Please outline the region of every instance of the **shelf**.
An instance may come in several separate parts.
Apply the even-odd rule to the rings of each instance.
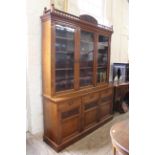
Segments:
[[[84,60],[80,60],[80,63],[91,63],[92,62],[93,64],[93,60],[89,60],[85,61]]]
[[[56,84],[61,83],[73,83],[74,80],[72,79],[62,79],[64,80],[60,80],[59,82],[56,82]]]
[[[92,78],[93,74],[93,72],[88,72],[87,75],[86,75],[82,73],[80,73],[80,78],[83,78],[88,77]]]
[[[96,67],[99,69],[107,69],[107,67]]]
[[[88,69],[92,69],[93,71],[93,67],[80,67],[80,70]]]
[[[85,77],[80,77],[80,80],[91,80],[92,78],[92,76],[89,76]]]
[[[81,42],[90,44],[94,44],[95,43],[91,41],[81,40],[79,41]]]
[[[74,70],[74,68],[56,68],[56,71],[63,71],[61,70],[65,71],[70,70]]]
[[[94,52],[94,50],[89,50],[91,51],[85,50],[80,50],[80,55],[87,55]]]
[[[98,68],[107,68],[107,64],[101,64],[96,67]]]
[[[56,82],[57,87],[58,86],[65,84],[63,85],[65,85],[69,84],[67,85],[72,84],[73,84],[73,80],[62,80],[58,82]]]
[[[67,40],[74,41],[74,38],[70,38],[58,36],[56,36],[56,39],[60,39]]]
[[[74,54],[74,50],[68,50],[66,51],[56,51],[56,54]],[[70,52],[66,52],[69,51],[70,51]],[[73,52],[71,52],[71,51],[72,51]]]
[[[69,77],[65,79],[63,78],[56,78],[56,83],[59,82],[69,81],[73,81],[74,77],[75,76],[67,76]]]
[[[80,79],[91,79],[93,77],[91,76],[87,76],[83,77],[80,77]]]
[[[98,42],[98,46],[101,46],[99,45],[103,46],[108,47],[108,42]]]

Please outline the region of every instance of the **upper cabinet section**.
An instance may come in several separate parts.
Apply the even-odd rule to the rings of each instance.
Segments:
[[[54,8],[53,4],[50,10],[48,10],[45,8],[43,16],[41,16],[42,24],[42,34],[44,34],[43,39],[43,56],[44,60],[48,60],[48,62],[43,61],[43,66],[49,70],[43,68],[44,77],[49,77],[44,80],[44,85],[48,86],[50,91],[51,95],[54,95],[68,91],[78,91],[78,90],[107,84],[109,81],[109,75],[110,53],[110,44],[111,36],[113,32],[112,28],[101,25],[99,25],[96,19],[88,15],[82,15],[79,17],[60,11]],[[47,22],[49,25],[46,29],[43,25],[47,25],[44,23]]]

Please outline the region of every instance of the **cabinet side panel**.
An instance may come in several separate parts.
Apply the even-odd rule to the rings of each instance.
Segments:
[[[43,94],[46,95],[50,96],[51,94],[51,21],[49,20],[47,21],[42,22],[42,80],[43,90]]]
[[[56,143],[58,142],[58,130],[59,132],[58,125],[58,120],[57,105],[46,99],[44,99],[43,107],[44,109],[44,135]]]

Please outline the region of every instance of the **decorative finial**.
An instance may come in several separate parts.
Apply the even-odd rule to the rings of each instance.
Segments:
[[[45,14],[47,10],[47,7],[44,7],[43,15],[44,14]]]
[[[51,12],[54,11],[54,0],[50,0],[51,10]]]

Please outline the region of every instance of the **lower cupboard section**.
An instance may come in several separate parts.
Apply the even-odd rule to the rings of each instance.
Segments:
[[[44,99],[44,132],[44,141],[48,143],[51,146],[58,152],[65,148],[67,146],[91,132],[103,124],[107,121],[112,118],[113,94],[112,88],[108,88],[107,90],[95,92],[96,93],[91,93],[74,98],[70,99],[66,99],[62,101],[55,103],[48,100]]]
[[[77,133],[78,134],[74,134],[67,139],[66,139],[59,144],[55,143],[55,141],[54,141],[44,134],[43,139],[46,143],[50,145],[56,152],[60,152],[61,151],[68,146],[79,140],[95,130],[107,122],[113,118],[113,115],[110,115],[110,114],[104,118],[105,119],[101,121],[93,126],[82,131]]]

